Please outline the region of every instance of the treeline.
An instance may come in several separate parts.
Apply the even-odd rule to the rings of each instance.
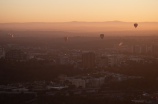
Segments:
[[[141,76],[145,78],[150,78],[150,79],[154,78],[154,79],[158,78],[158,63],[130,63],[130,64],[126,66],[116,67],[111,67],[105,68],[105,72],[106,71],[117,73],[128,75],[133,76]]]
[[[121,90],[119,89],[129,90],[143,90],[149,92],[153,92],[158,90],[158,64],[154,63],[147,64],[133,63],[127,66],[115,67],[109,67],[104,70],[107,71],[115,73],[118,73],[131,76],[140,76],[141,78],[130,79],[126,80],[112,82],[111,83],[109,78],[107,82],[106,80],[106,84],[103,85],[102,88],[110,87],[108,88],[112,89]]]
[[[66,74],[67,76],[84,75],[82,74],[92,73],[99,70],[101,70],[103,69],[82,69],[84,70],[74,68],[73,65],[64,65],[52,64],[54,63],[48,60],[41,60],[39,61],[34,59],[26,61],[18,61],[10,60],[0,59],[0,84],[4,83],[17,82],[35,81],[39,80],[43,80],[52,81],[56,78],[61,74]],[[108,67],[104,69],[106,71],[117,73],[119,73],[132,76],[141,76],[144,78],[152,80],[156,80],[158,76],[158,64],[154,63],[146,64],[143,64],[133,63],[127,66],[115,67]]]
[[[104,97],[98,96],[100,97],[88,96],[70,96],[54,95],[56,96],[45,95],[34,97],[31,95],[27,96],[29,95],[22,94],[18,94],[16,95],[7,95],[3,96],[5,95],[0,95],[1,100],[0,101],[1,104],[27,104],[25,103],[32,104],[135,104],[132,101],[123,99],[120,100],[120,99]]]
[[[119,81],[111,81],[107,82],[106,80],[105,85],[104,83],[101,87],[101,90],[107,90],[108,87],[108,90],[122,90],[132,93],[132,91],[136,90],[143,91],[141,92],[145,91],[149,93],[153,93],[158,90],[158,80],[154,79],[150,79],[143,78],[139,79],[131,79]]]
[[[23,61],[17,61],[1,59],[0,62],[0,84],[14,82],[21,82],[43,80],[52,81],[56,78],[61,74],[65,74],[69,76],[73,76],[75,75],[87,73],[90,70],[82,70],[74,69],[72,65],[60,65],[52,64],[54,63],[47,60],[43,60],[39,61],[35,60]]]
[[[114,98],[102,97],[100,96],[96,97],[98,96],[93,97],[95,96],[89,96],[91,95],[87,96],[83,97],[85,96],[66,96],[68,97],[59,95],[57,96],[43,96],[39,97],[39,99],[35,102],[38,104],[47,104],[45,103],[49,104],[53,104],[51,103],[56,104],[134,104],[132,101],[128,100],[122,100]]]

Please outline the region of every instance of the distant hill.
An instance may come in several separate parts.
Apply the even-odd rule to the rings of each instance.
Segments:
[[[98,32],[102,33],[112,31],[158,31],[158,22],[138,22],[138,28],[135,29],[133,25],[134,23],[135,22],[130,22],[114,21],[96,22],[83,22],[74,21],[70,22],[38,22],[20,23],[0,23],[0,30],[4,30],[11,31],[9,30],[20,31],[18,30],[23,31],[58,31],[73,32],[77,33],[94,32]]]

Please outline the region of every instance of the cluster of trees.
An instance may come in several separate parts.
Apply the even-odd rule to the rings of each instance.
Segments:
[[[146,78],[155,79],[157,78],[158,69],[158,65],[157,62],[153,62],[155,63],[131,63],[127,66],[115,67],[109,67],[105,69],[107,71],[117,73],[128,75],[133,76],[141,76]]]
[[[106,83],[101,86],[101,90],[104,90],[108,88],[110,90],[119,90],[130,91],[130,92],[134,90],[138,90],[145,91],[149,93],[153,93],[158,90],[158,80],[143,78],[139,79],[130,79],[122,81],[114,81],[104,82]]]
[[[86,97],[82,96],[67,96],[57,95],[53,96],[47,95],[43,95],[35,97],[32,95],[21,94],[18,94],[14,95],[0,95],[0,100],[1,98],[0,103],[3,104],[24,104],[28,103],[29,104],[135,104],[129,100],[112,98],[104,97],[84,96]]]
[[[22,93],[16,94],[2,94],[1,92],[0,97],[0,104],[25,104],[25,102],[30,101],[33,99],[37,99],[36,98],[35,94],[26,94]]]
[[[106,84],[105,84],[102,86],[103,88],[108,87],[112,89],[116,89],[118,90],[122,89],[131,90],[141,90],[151,92],[157,91],[158,89],[158,75],[157,77],[158,69],[158,64],[156,63],[145,64],[143,63],[131,63],[131,64],[127,66],[115,67],[111,67],[105,68],[105,71],[113,72],[114,73],[118,73],[131,76],[138,76],[142,78],[130,79],[122,81],[110,82],[110,81],[112,78],[112,76],[107,78],[106,80]]]
[[[0,84],[8,83],[13,82],[35,81],[40,80],[52,81],[56,78],[61,74],[65,74],[69,76],[81,75],[89,73],[92,73],[99,70],[100,69],[85,69],[83,70],[79,69],[75,69],[73,66],[69,65],[60,65],[52,64],[47,60],[43,60],[39,61],[37,60],[19,61],[10,60],[0,59],[0,67],[1,65],[0,72]],[[119,67],[110,67],[103,69],[106,71],[117,73],[119,73],[132,76],[142,76],[146,82],[148,80],[155,82],[157,82],[158,64],[154,63],[148,64],[140,64],[134,63],[131,65]]]
[[[44,80],[48,81],[52,81],[56,78],[61,74],[65,74],[69,76],[73,76],[75,75],[87,73],[90,70],[82,70],[74,69],[73,66],[69,65],[54,65],[49,62],[50,61],[44,60],[39,61],[35,60],[23,61],[18,61],[10,60],[0,59],[0,84],[4,84],[16,82],[24,82],[29,81],[29,82],[33,81]]]
[[[128,100],[123,100],[112,98],[100,97],[88,96],[82,97],[84,96],[63,96],[60,95],[56,96],[42,96],[39,98],[40,99],[35,102],[38,104],[47,104],[45,103],[49,104],[53,104],[51,103],[56,104],[134,104],[134,103]]]

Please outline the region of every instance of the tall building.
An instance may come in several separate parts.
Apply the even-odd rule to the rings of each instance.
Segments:
[[[138,45],[136,45],[132,47],[132,53],[138,53],[136,54],[141,53],[141,47]]]
[[[152,53],[157,53],[158,51],[158,46],[156,45],[152,45],[151,48]]]
[[[147,47],[146,45],[136,45],[132,47],[132,51],[133,53],[137,53],[137,54],[150,52],[151,48],[150,50],[150,47]],[[155,49],[155,47],[152,48]]]
[[[95,53],[93,52],[89,52],[87,53],[83,53],[82,56],[82,66],[85,68],[94,68],[95,66]]]
[[[100,59],[98,65],[99,63],[99,66],[103,67],[108,66],[108,57],[104,56],[103,55]]]
[[[77,88],[80,87],[85,88],[85,80],[81,79],[74,79],[72,80],[71,81],[73,86],[74,84]]]
[[[11,50],[7,52],[6,51],[5,57],[6,59],[19,60],[23,60],[27,59],[27,55],[26,54],[25,55],[23,51],[16,49],[12,50]]]
[[[105,80],[105,78],[103,77],[99,77],[101,78],[93,78],[89,79],[89,85],[91,85],[93,87],[99,87],[104,84]]]
[[[108,56],[108,64],[109,66],[113,66],[118,64],[118,60],[116,56]]]
[[[143,45],[140,47],[140,53],[147,53],[147,46]]]
[[[69,58],[67,56],[63,56],[61,57],[60,58],[60,64],[65,65],[69,64]]]

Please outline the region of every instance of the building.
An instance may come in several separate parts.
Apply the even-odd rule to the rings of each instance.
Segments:
[[[150,53],[148,52],[152,53],[150,52],[155,53],[158,51],[158,47],[154,45],[150,46],[143,45],[139,46],[141,45],[134,45],[136,46],[132,46],[132,53],[140,54],[141,53]]]
[[[64,56],[60,57],[60,64],[65,65],[70,64],[69,61],[69,60],[68,56]]]
[[[26,60],[27,59],[27,55],[26,54],[25,55],[23,51],[16,49],[12,50],[11,50],[7,52],[6,51],[5,57],[6,59],[17,60]]]
[[[82,66],[85,68],[94,68],[95,66],[95,53],[93,52],[89,52],[87,53],[83,53],[82,56]]]
[[[143,62],[145,61],[141,58],[137,57],[132,57],[128,60],[136,62]]]
[[[5,53],[4,48],[0,47],[0,58],[4,58],[5,57]]]
[[[147,46],[143,45],[140,47],[140,53],[147,53]]]
[[[99,63],[98,63],[100,67],[104,67],[108,66],[108,57],[104,56],[102,56],[99,61]]]
[[[62,74],[61,73],[58,77],[58,79],[62,80],[66,80],[67,76],[68,75]]]
[[[105,78],[103,77],[99,77],[101,78],[93,78],[89,79],[88,83],[89,81],[89,85],[91,85],[91,87],[99,87],[105,83]]]
[[[132,53],[136,53],[137,54],[141,53],[141,47],[138,45],[136,45],[132,47]]]
[[[158,51],[158,46],[156,45],[152,45],[151,48],[152,53],[157,53]]]
[[[85,88],[85,80],[81,79],[74,79],[72,80],[71,81],[73,86],[74,84],[77,88],[80,87]]]
[[[118,58],[115,56],[108,56],[108,64],[109,66],[113,66],[118,64]]]

